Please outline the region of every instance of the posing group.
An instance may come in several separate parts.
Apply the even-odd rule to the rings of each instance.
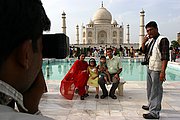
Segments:
[[[106,98],[109,95],[112,99],[117,99],[117,97],[115,95],[115,90],[117,89],[120,79],[119,74],[121,73],[122,69],[122,67],[121,62],[119,57],[113,56],[113,51],[111,48],[107,48],[107,57],[103,56],[100,57],[100,61],[97,66],[96,63],[95,59],[91,58],[89,61],[89,65],[84,59],[85,59],[85,54],[83,53],[79,56],[77,61],[75,61],[75,62],[64,78],[61,82],[60,89],[60,91],[63,96],[68,99],[73,99],[74,93],[75,92],[76,92],[80,95],[80,99],[83,100],[84,100],[85,97],[89,96],[88,91],[89,86],[93,86],[96,87],[96,93],[95,98],[99,99],[99,85],[102,90],[102,94],[103,93],[100,97],[102,99]],[[112,84],[111,88],[108,95],[108,92],[108,91],[106,87],[106,83],[107,85]]]

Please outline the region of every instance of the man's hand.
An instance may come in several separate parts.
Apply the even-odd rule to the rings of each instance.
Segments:
[[[161,72],[160,73],[160,81],[165,81],[166,80],[165,77],[165,72],[163,71]]]
[[[42,69],[37,76],[33,84],[32,85],[28,90],[23,93],[23,101],[25,108],[29,109],[28,110],[28,113],[33,114],[37,112],[38,111],[38,107],[41,97],[44,92],[47,92],[47,88],[46,85],[42,71]],[[24,112],[26,111],[24,111],[18,106],[19,111]]]
[[[116,80],[120,80],[119,74],[115,74],[114,77]]]
[[[143,39],[142,44],[144,44],[148,41],[149,37],[148,33],[147,35],[145,35]]]
[[[165,72],[168,62],[167,60],[163,60],[162,62],[162,66],[160,74],[160,81],[165,81],[165,74],[166,76]]]
[[[82,72],[87,72],[87,70],[83,70]]]

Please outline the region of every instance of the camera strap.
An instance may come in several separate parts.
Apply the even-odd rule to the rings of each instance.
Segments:
[[[148,54],[149,58],[152,54],[152,50],[154,45],[156,41],[156,39],[155,39],[151,41],[149,45],[149,49]]]

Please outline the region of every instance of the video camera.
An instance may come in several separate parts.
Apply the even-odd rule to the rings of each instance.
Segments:
[[[42,49],[43,58],[51,58],[62,59],[66,58],[69,54],[69,37],[67,36],[63,33],[57,33],[55,34],[43,34],[42,38],[43,50]]]

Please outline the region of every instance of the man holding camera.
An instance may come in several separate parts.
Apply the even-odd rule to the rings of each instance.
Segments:
[[[144,54],[145,52],[145,61],[141,63],[143,64],[141,65],[147,65],[147,92],[148,104],[147,106],[143,105],[142,108],[142,109],[146,110],[150,110],[148,114],[143,114],[143,117],[146,119],[157,119],[160,117],[159,114],[161,109],[161,105],[163,90],[162,84],[165,80],[165,72],[169,58],[169,43],[168,39],[164,36],[161,36],[158,31],[158,27],[156,23],[157,22],[151,21],[145,26],[147,33],[147,34],[142,42],[142,47],[141,49]]]
[[[0,35],[1,33],[0,40],[0,119],[5,120],[13,119],[14,120],[50,120],[50,118],[45,117],[41,115],[38,109],[39,102],[42,95],[45,91],[46,84],[45,83],[41,68],[42,66],[42,34],[44,30],[50,30],[50,22],[45,12],[40,0],[0,0]],[[14,108],[17,103],[18,111]]]

